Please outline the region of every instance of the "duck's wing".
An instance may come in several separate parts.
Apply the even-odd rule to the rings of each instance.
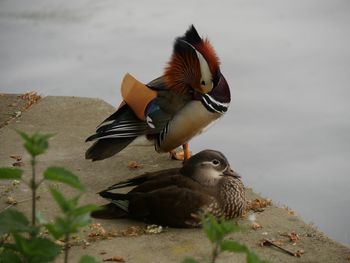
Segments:
[[[131,217],[136,219],[145,220],[148,222],[163,225],[175,227],[194,227],[199,225],[201,212],[211,203],[215,201],[214,197],[200,191],[199,187],[197,190],[181,187],[175,185],[171,186],[165,187],[149,192],[132,192],[124,194],[105,192],[101,195],[110,201],[126,213]]]
[[[180,174],[180,168],[169,168],[171,169],[167,169],[153,172],[148,172],[130,179],[119,182],[115,184],[100,192],[100,193],[109,191],[126,187],[129,187],[136,186],[133,191],[138,191],[138,189],[144,189],[141,185],[151,182],[154,184],[161,180],[165,180],[169,181],[170,177],[176,176]],[[142,190],[145,191],[147,190]]]
[[[97,128],[95,133],[87,138],[86,141],[97,141],[87,150],[85,155],[86,159],[101,160],[109,157],[119,152],[132,142],[135,138],[142,135],[147,134],[148,128],[148,124],[138,119],[134,113],[128,105],[124,104],[114,113],[102,122]]]
[[[163,75],[161,77],[154,79],[146,85],[157,92],[156,102],[160,109],[164,112],[168,114],[172,117],[182,108],[190,101],[194,100],[194,95],[193,90],[187,90],[181,93],[177,93],[175,92],[167,86]]]

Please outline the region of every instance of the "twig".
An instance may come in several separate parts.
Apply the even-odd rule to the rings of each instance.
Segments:
[[[32,156],[31,164],[32,168],[32,178],[31,182],[32,196],[32,226],[36,227],[35,226],[36,222],[36,187],[37,189],[36,180],[36,169],[35,171],[36,165],[36,160],[35,156]]]
[[[33,199],[31,198],[26,198],[28,199],[24,199],[16,202],[16,203],[8,205],[8,206],[3,209],[2,209],[0,213],[15,205],[17,205],[17,204],[25,202],[30,201]],[[39,200],[40,198],[40,196],[36,196],[36,200]]]
[[[210,262],[213,263],[215,263],[217,256],[218,258],[219,252],[219,242],[216,242],[212,252],[212,257]]]
[[[295,257],[300,257],[301,254],[297,252],[295,253],[282,247],[267,239],[264,239],[262,243],[262,246],[267,246],[265,245],[273,246],[281,250],[287,254],[288,254]]]
[[[64,258],[64,263],[68,263],[68,257],[69,247],[70,249],[69,245],[69,241],[70,235],[71,234],[67,233],[65,235],[65,242],[64,240],[65,244],[64,249],[65,253]]]

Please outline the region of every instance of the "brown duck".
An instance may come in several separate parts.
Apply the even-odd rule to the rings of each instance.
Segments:
[[[156,172],[146,173],[128,180],[120,182],[99,193],[104,198],[112,202],[106,205],[103,210],[94,212],[92,216],[99,218],[118,218],[127,217],[157,224],[176,227],[195,227],[200,225],[200,218],[203,213],[211,213],[219,218],[231,219],[240,216],[243,212],[245,208],[245,197],[244,188],[239,175],[232,170],[227,160],[223,154],[217,151],[211,150],[204,150],[193,156],[185,162],[182,168],[176,168],[164,170]],[[126,187],[135,187],[127,193],[116,193],[111,191]]]

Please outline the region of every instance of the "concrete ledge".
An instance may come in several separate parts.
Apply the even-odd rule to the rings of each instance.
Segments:
[[[179,162],[170,160],[167,154],[158,154],[154,152],[153,147],[130,147],[112,158],[98,162],[91,162],[84,159],[84,153],[88,146],[84,141],[86,137],[94,131],[96,125],[109,114],[115,110],[111,105],[97,99],[70,97],[53,97],[49,96],[23,113],[21,117],[11,120],[9,124],[0,129],[0,166],[12,166],[14,161],[9,155],[23,155],[23,170],[29,171],[29,157],[25,154],[21,140],[15,131],[16,128],[30,133],[37,131],[57,134],[50,142],[50,148],[47,153],[39,158],[38,169],[40,174],[47,166],[55,165],[63,166],[77,174],[89,190],[82,200],[85,203],[105,203],[95,193],[119,180],[128,178],[144,172],[179,166]],[[235,240],[245,243],[263,258],[275,262],[347,262],[346,258],[350,255],[350,249],[330,239],[309,225],[305,224],[299,217],[284,209],[272,205],[268,207],[262,213],[256,213],[256,220],[264,228],[257,230],[251,230],[249,220],[241,220],[241,224],[245,226],[245,230],[232,236]],[[81,255],[89,254],[100,260],[117,256],[123,257],[126,262],[181,262],[186,256],[191,256],[203,261],[211,251],[210,245],[200,229],[176,229],[168,228],[161,233],[152,235],[142,234],[134,236],[119,236],[93,242],[85,249],[83,245],[75,246],[70,251],[71,262],[77,262]],[[302,248],[306,253],[300,258],[296,258],[269,247],[260,247],[259,243],[263,238],[280,239],[292,252]],[[0,207],[1,211],[7,206],[6,199],[9,195],[20,201],[29,197],[29,191],[23,184],[7,193],[3,190],[8,188],[7,183],[1,182],[0,188],[1,194]],[[40,211],[50,219],[59,213],[58,209],[53,203],[50,196],[45,187],[41,187],[39,191],[40,199],[38,203]],[[106,231],[123,230],[131,226],[144,226],[144,224],[128,220],[95,220],[94,223],[100,223]],[[218,262],[246,262],[242,255],[225,253],[219,258]],[[279,234],[295,231],[301,237],[294,246],[287,239]],[[128,166],[128,162],[133,160],[142,164],[142,168],[131,170]],[[16,207],[26,213],[30,213],[28,203],[21,203]],[[88,239],[89,228],[79,234],[81,240]],[[68,196],[75,191],[67,187],[61,187]],[[250,199],[259,197],[248,189],[247,194]],[[1,112],[6,108],[0,107]]]

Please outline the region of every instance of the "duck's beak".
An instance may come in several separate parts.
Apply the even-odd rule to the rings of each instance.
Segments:
[[[205,94],[211,91],[212,90],[212,86],[208,85],[204,85],[198,84],[197,86],[197,84],[193,86],[193,89],[198,92],[202,94]]]
[[[241,176],[237,173],[234,171],[228,166],[226,170],[223,172],[224,176],[230,176],[236,178],[241,178]]]

